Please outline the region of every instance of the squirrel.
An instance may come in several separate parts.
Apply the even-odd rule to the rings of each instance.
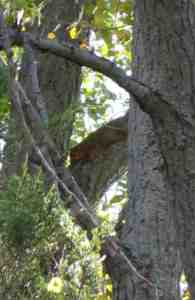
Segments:
[[[80,143],[73,147],[70,151],[70,156],[71,164],[72,164],[79,161],[90,161],[95,159],[101,154],[102,154],[111,146],[126,139],[127,139],[128,131],[128,127],[127,123],[128,118],[128,114],[126,114],[126,115],[110,122],[102,127],[93,132],[85,139]]]

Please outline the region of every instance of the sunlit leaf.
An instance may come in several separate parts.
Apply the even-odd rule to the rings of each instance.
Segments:
[[[73,27],[70,27],[68,31],[70,39],[76,39],[78,37],[79,33],[79,31],[78,31],[76,26],[71,26]]]
[[[190,300],[191,298],[190,292],[189,289],[186,289],[183,295],[182,300]]]
[[[56,38],[56,36],[54,32],[49,32],[47,36],[48,38],[48,39],[52,40]]]
[[[59,277],[53,277],[48,284],[47,290],[52,293],[57,294],[58,294],[62,291],[63,287],[63,283],[61,278]]]
[[[101,51],[102,56],[107,56],[107,55],[109,51],[109,49],[107,43],[105,42],[103,46],[100,48],[100,53]]]

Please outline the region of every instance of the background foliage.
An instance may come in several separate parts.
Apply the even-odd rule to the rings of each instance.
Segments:
[[[100,228],[94,230],[93,237],[90,243],[85,232],[75,225],[68,212],[64,208],[57,196],[53,188],[46,195],[44,192],[44,184],[41,171],[39,177],[31,177],[24,168],[23,176],[13,176],[8,183],[7,190],[0,193],[0,293],[1,299],[51,299],[99,299],[111,299],[111,285],[110,280],[103,270],[102,265],[102,259],[99,255],[100,246],[102,238],[113,231],[113,223],[109,210],[105,214],[105,205],[103,210],[99,209],[99,215],[102,221]],[[107,202],[107,209],[112,207]],[[121,193],[118,194],[120,199]]]

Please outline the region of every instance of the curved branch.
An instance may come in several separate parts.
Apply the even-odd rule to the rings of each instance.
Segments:
[[[43,52],[48,52],[53,54],[59,57],[63,57],[81,66],[85,66],[90,68],[103,74],[110,78],[114,81],[120,86],[136,98],[136,100],[142,109],[146,112],[150,113],[158,108],[159,100],[159,94],[154,91],[143,83],[139,82],[135,79],[130,76],[128,76],[124,70],[116,65],[115,63],[109,60],[99,56],[94,53],[86,49],[82,49],[70,42],[66,42],[60,43],[57,40],[39,39],[27,33],[20,32],[16,30],[9,28],[9,32],[11,44],[14,45],[23,46],[24,40],[28,37],[34,47],[38,49]],[[4,49],[4,41],[0,37],[0,50]]]
[[[172,100],[165,97],[157,91],[148,86],[132,77],[133,76],[128,76],[124,70],[116,65],[115,63],[109,60],[99,56],[92,52],[86,49],[81,49],[73,44],[67,42],[67,43],[60,44],[56,41],[52,41],[45,39],[41,39],[39,40],[31,38],[31,41],[35,47],[42,51],[47,51],[55,55],[63,57],[79,65],[88,67],[105,75],[117,83],[121,87],[134,97],[135,100],[143,111],[147,113],[151,116],[152,120],[161,120],[166,121],[168,113],[172,114],[180,121],[191,127],[193,124],[193,120],[186,117],[184,113],[177,111],[176,107],[173,105]]]
[[[82,49],[70,42],[64,42],[60,44],[57,40],[53,41],[46,39],[39,39],[28,33],[21,32],[16,29],[10,28],[7,31],[9,36],[10,44],[13,45],[23,46],[24,40],[28,38],[32,45],[43,52],[48,52],[60,57],[70,60],[70,61],[79,65],[88,67],[105,75],[110,78],[132,95],[142,110],[150,115],[153,120],[161,120],[166,121],[167,117],[167,113],[173,114],[179,121],[184,122],[188,126],[194,126],[193,120],[188,118],[184,113],[177,111],[171,100],[164,97],[157,91],[132,77],[127,75],[125,71],[113,62],[97,55],[91,51],[86,49]],[[5,49],[5,39],[0,35],[0,50]]]
[[[28,38],[32,45],[43,52],[48,52],[60,57],[70,60],[70,61],[79,65],[88,67],[105,75],[110,78],[134,97],[135,100],[143,111],[149,114],[153,120],[156,119],[166,121],[168,112],[174,115],[177,119],[185,123],[186,125],[191,127],[193,122],[191,119],[187,119],[186,115],[177,111],[176,107],[172,103],[171,99],[168,99],[150,87],[132,77],[127,75],[125,71],[113,62],[97,55],[91,51],[86,49],[82,49],[70,42],[64,42],[60,44],[57,40],[53,41],[46,39],[39,39],[29,33],[25,33],[9,28],[8,32],[10,36],[10,41],[11,45],[23,46],[25,38]],[[0,50],[5,49],[4,39],[0,37]]]
[[[135,80],[130,76],[126,75],[126,73],[123,69],[119,67],[113,62],[97,55],[92,51],[86,49],[82,49],[72,44],[64,41],[62,45],[56,41],[51,41],[47,39],[42,39],[38,40],[36,39],[32,39],[32,43],[41,51],[47,51],[59,56],[63,57],[81,66],[85,66],[90,68],[103,74],[110,78],[117,83],[123,88],[130,93],[134,94],[135,96],[142,97],[147,93],[149,89],[144,84],[140,83]]]

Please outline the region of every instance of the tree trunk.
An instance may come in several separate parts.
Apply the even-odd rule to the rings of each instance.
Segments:
[[[51,136],[53,139],[60,154],[65,158],[69,149],[69,145],[74,121],[75,109],[79,104],[80,94],[80,86],[81,82],[80,78],[81,72],[81,68],[75,64],[50,54],[41,54],[37,53],[36,57],[38,64],[39,83],[49,121],[49,128]],[[78,19],[81,8],[82,1],[69,1],[59,0],[56,2],[49,1],[42,11],[42,25],[40,31],[40,37],[46,37],[49,32],[54,31],[56,26],[60,26],[56,33],[57,39],[62,41],[65,35],[65,24],[73,22]],[[25,137],[20,127],[21,125],[17,115],[14,111],[12,111],[7,142],[5,149],[4,172],[7,176],[18,173],[27,156],[27,153],[30,154],[30,162],[31,160],[32,148],[29,144],[29,142]],[[29,83],[29,78],[26,76],[28,65],[24,54],[22,68],[20,74],[22,85],[28,92],[27,87],[32,83]],[[31,162],[29,168],[33,168]],[[37,27],[35,26],[34,30],[37,31]],[[32,89],[29,86],[29,91]]]
[[[61,154],[66,155],[69,148],[70,139],[72,131],[75,113],[79,106],[81,81],[80,77],[81,73],[81,67],[68,61],[66,61],[62,58],[56,57],[50,54],[42,54],[39,59],[39,77],[41,90],[45,100],[49,116],[49,127],[51,136],[55,142],[58,150]],[[46,36],[49,32],[54,30],[57,25],[60,26],[56,33],[58,40],[63,42],[65,38],[65,26],[74,22],[77,21],[81,12],[81,5],[84,0],[76,1],[69,1],[59,0],[57,1],[49,1],[43,12],[43,25],[41,28],[41,36]]]
[[[160,299],[178,299],[178,282],[181,269],[180,256],[189,281],[192,298],[195,298],[194,275],[194,242],[195,238],[194,229],[195,222],[193,194],[195,185],[194,172],[195,161],[194,156],[194,134],[193,129],[194,107],[194,59],[195,55],[194,40],[195,36],[194,25],[195,16],[194,7],[189,1],[147,1],[136,0],[135,5],[134,46],[133,77],[149,86],[170,103],[169,111],[159,109],[158,115],[154,113],[149,116],[141,111],[132,98],[129,125],[129,201],[122,214],[121,220],[125,219],[125,224],[120,226],[119,236],[128,251],[130,257],[141,274],[148,278],[155,284],[160,287],[159,293]],[[134,285],[134,292],[129,298],[121,291],[125,289],[128,296],[129,282],[125,277],[119,280],[114,299],[156,299],[155,290],[134,276],[128,278]],[[175,112],[171,112],[171,106]]]
[[[128,180],[129,200],[120,217],[118,227],[119,238],[126,254],[137,270],[142,275],[154,285],[152,286],[137,276],[133,271],[128,281],[126,277],[121,277],[117,293],[122,295],[118,298],[115,295],[114,299],[136,299],[157,299],[157,293],[160,299],[179,299],[179,279],[181,271],[179,256],[176,246],[176,236],[173,221],[171,217],[169,205],[167,201],[169,194],[169,188],[166,183],[165,168],[163,158],[159,150],[158,141],[153,131],[151,120],[146,114],[142,112],[136,104],[132,102],[131,107],[129,125],[129,167]],[[129,283],[133,288],[131,297],[124,298],[125,293],[121,291],[125,288],[129,291]]]

